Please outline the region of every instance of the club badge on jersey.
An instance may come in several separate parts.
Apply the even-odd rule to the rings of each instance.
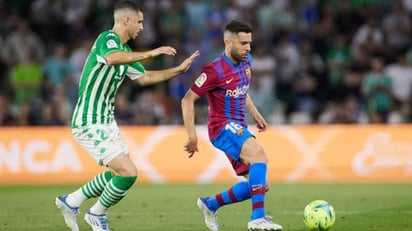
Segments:
[[[250,78],[251,78],[251,69],[249,68],[248,67],[245,71],[247,77]]]

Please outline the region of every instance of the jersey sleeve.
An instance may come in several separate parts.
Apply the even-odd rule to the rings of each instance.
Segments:
[[[118,36],[112,32],[107,33],[101,34],[96,42],[96,52],[97,56],[103,58],[101,59],[97,59],[98,62],[105,63],[106,61],[106,56],[111,53],[117,51],[123,51],[121,42]]]
[[[200,74],[195,81],[191,87],[191,90],[197,94],[197,95],[201,96],[205,95],[205,94],[218,86],[218,74],[216,70],[210,65],[206,65],[202,70]]]
[[[139,78],[143,76],[145,72],[145,69],[143,65],[139,62],[134,62],[128,66],[126,75],[132,80],[138,79]]]

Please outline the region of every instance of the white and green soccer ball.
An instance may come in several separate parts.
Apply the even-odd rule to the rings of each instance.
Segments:
[[[311,231],[325,231],[330,229],[333,225],[335,221],[335,213],[334,209],[327,201],[321,200],[315,200],[306,205],[304,209],[303,220],[305,224],[309,229]]]

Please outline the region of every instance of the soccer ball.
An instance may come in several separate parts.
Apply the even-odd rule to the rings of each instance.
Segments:
[[[303,220],[306,226],[312,231],[325,231],[332,227],[335,221],[335,213],[334,209],[327,201],[321,200],[315,200],[306,205],[304,209]]]

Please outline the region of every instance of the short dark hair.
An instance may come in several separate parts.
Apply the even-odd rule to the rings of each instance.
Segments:
[[[143,12],[141,6],[136,3],[132,1],[128,0],[123,0],[116,3],[116,5],[114,7],[114,11],[119,10],[127,9],[132,10],[138,12]]]
[[[238,20],[232,20],[225,26],[224,31],[228,31],[236,34],[240,32],[251,33],[252,31],[252,27],[250,23],[244,21]]]

